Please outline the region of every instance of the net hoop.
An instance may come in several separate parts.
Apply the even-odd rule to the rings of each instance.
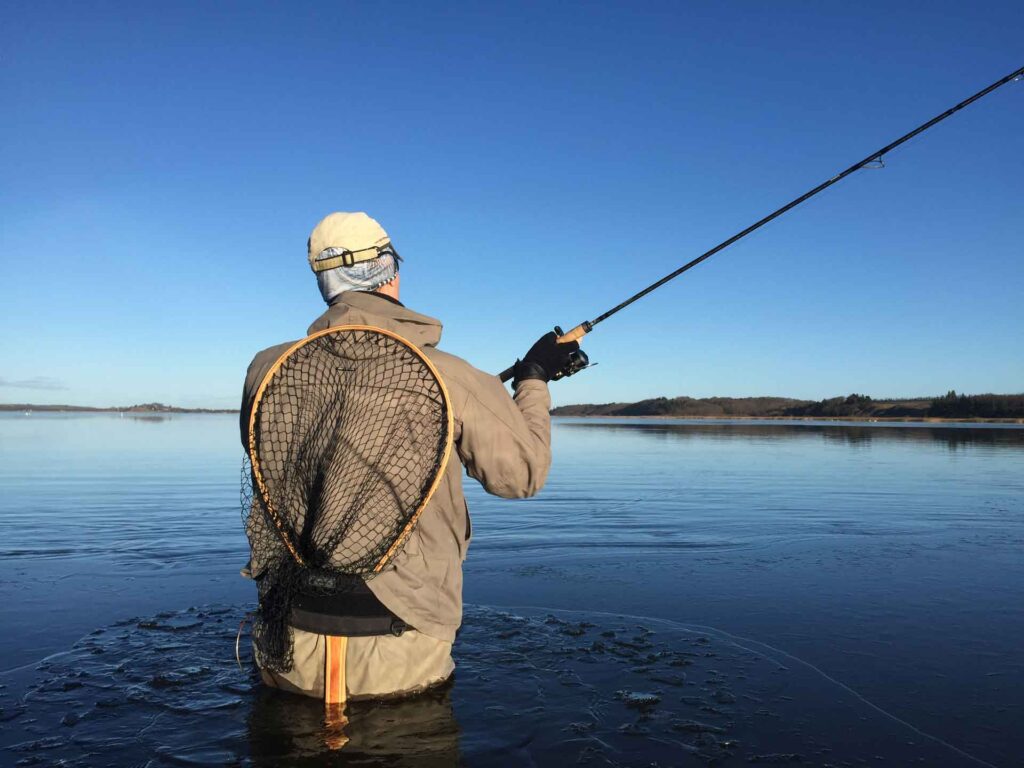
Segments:
[[[330,327],[313,333],[295,343],[279,356],[262,380],[255,394],[249,417],[248,432],[248,451],[254,483],[264,502],[266,509],[282,541],[297,564],[301,566],[307,565],[293,543],[272,503],[261,469],[256,447],[256,423],[262,398],[270,383],[281,368],[294,353],[308,344],[320,338],[331,334],[358,331],[376,333],[393,339],[413,353],[425,366],[437,382],[445,406],[446,436],[444,448],[437,472],[425,496],[399,535],[373,568],[373,574],[379,573],[388,562],[401,548],[414,528],[420,516],[439,486],[445,474],[450,457],[453,443],[454,420],[449,393],[442,377],[434,364],[419,348],[403,337],[393,332],[374,326],[351,324]]]

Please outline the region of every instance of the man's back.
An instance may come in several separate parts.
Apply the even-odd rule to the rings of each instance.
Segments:
[[[414,628],[439,640],[452,642],[461,620],[462,566],[472,531],[462,487],[462,467],[490,493],[510,499],[531,496],[543,486],[550,464],[550,399],[546,384],[539,381],[522,382],[513,401],[497,378],[478,370],[460,358],[435,348],[442,333],[440,321],[409,310],[397,302],[373,293],[346,292],[309,326],[308,333],[340,325],[368,325],[396,333],[417,347],[436,365],[448,390],[454,417],[454,444],[459,461],[450,461],[440,486],[424,510],[401,553],[380,574],[366,582],[370,590],[390,610]],[[248,423],[253,397],[262,379],[291,342],[265,349],[255,357],[247,372],[241,418],[243,446],[248,446]]]

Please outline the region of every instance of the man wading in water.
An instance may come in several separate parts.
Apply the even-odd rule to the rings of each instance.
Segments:
[[[442,329],[439,321],[406,308],[399,300],[399,258],[382,226],[364,213],[329,214],[315,227],[308,241],[308,258],[328,309],[307,329],[309,334],[336,326],[363,325],[397,334],[420,349],[437,370],[448,391],[453,422],[453,452],[435,492],[421,512],[401,551],[374,577],[359,582],[356,589],[311,604],[293,605],[288,623],[292,640],[290,669],[273,671],[256,656],[265,684],[314,697],[324,697],[332,672],[325,670],[328,640],[346,636],[341,698],[409,694],[446,681],[455,669],[450,650],[462,617],[462,568],[472,532],[462,488],[462,467],[490,493],[505,498],[529,497],[542,489],[550,464],[550,429],[548,381],[565,368],[577,342],[556,344],[554,332],[545,335],[516,363],[512,398],[496,376],[478,370],[464,360],[437,349]],[[259,385],[288,345],[279,345],[260,352],[249,366],[244,389],[241,417],[242,443],[248,450],[250,415]],[[252,530],[253,575],[260,578]]]

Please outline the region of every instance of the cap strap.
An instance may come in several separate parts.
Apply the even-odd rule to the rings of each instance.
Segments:
[[[357,263],[373,260],[378,257],[382,248],[387,247],[387,243],[385,246],[371,246],[370,248],[354,251],[343,250],[335,255],[314,259],[311,265],[314,272],[318,273],[340,267],[350,267]],[[336,249],[324,249],[328,250],[338,250]]]

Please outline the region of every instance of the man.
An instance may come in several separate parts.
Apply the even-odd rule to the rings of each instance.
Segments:
[[[436,348],[441,336],[441,322],[406,308],[400,301],[400,259],[383,227],[364,213],[330,213],[314,228],[307,245],[309,262],[328,308],[308,329],[309,334],[334,326],[356,324],[376,327],[398,334],[420,349],[437,368],[448,390],[454,418],[454,448],[459,461],[449,461],[438,489],[427,504],[400,554],[379,574],[365,582],[365,588],[328,604],[299,605],[292,610],[293,662],[289,671],[275,672],[261,668],[264,681],[271,686],[316,697],[325,696],[325,648],[330,637],[347,636],[343,676],[343,698],[410,694],[447,680],[455,669],[450,650],[462,616],[462,566],[472,533],[462,486],[462,468],[490,493],[507,498],[529,497],[543,488],[550,464],[550,429],[548,381],[565,368],[578,343],[557,344],[553,333],[546,334],[516,363],[512,398],[498,378]],[[289,346],[274,346],[258,354],[249,367],[244,390],[241,417],[243,446],[248,446],[248,421],[256,390],[279,355]]]

